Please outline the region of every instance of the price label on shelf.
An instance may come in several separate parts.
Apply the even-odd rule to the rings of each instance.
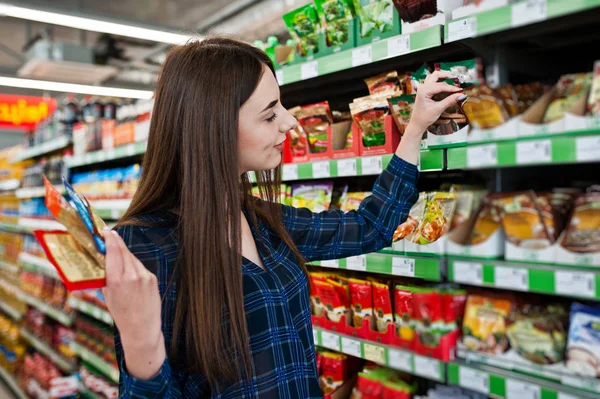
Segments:
[[[362,175],[377,175],[382,173],[383,167],[383,160],[381,156],[377,156],[373,157],[365,157],[361,159],[362,171]]]
[[[576,155],[577,161],[583,162],[596,161],[600,161],[600,136],[593,136],[591,137],[580,137],[576,138]]]
[[[412,353],[393,349],[388,349],[388,365],[393,369],[407,372],[412,373]]]
[[[100,151],[95,154],[96,162],[104,162],[106,159],[106,153],[104,151]]]
[[[395,36],[387,40],[387,56],[392,57],[399,56],[410,52],[410,39],[411,39],[410,35],[398,35],[400,36]]]
[[[489,394],[489,375],[484,372],[461,366],[459,369],[459,385],[466,388],[482,393]]]
[[[316,60],[312,61],[301,64],[301,80],[305,80],[314,78],[319,76],[318,61]]]
[[[545,139],[543,140],[536,140],[517,142],[516,147],[516,160],[517,164],[545,163],[552,162],[552,154],[551,139]]]
[[[494,270],[495,270],[495,285],[496,287],[514,290],[528,291],[529,287],[528,269],[521,269],[510,267],[506,267],[496,266]]]
[[[579,399],[576,396],[560,392],[558,392],[558,396],[557,399]]]
[[[513,5],[511,9],[511,27],[517,27],[545,20],[547,17],[547,0],[526,0]]]
[[[335,268],[339,268],[339,260],[335,259],[331,260],[326,260],[320,261],[320,265],[323,267]]]
[[[506,395],[506,399],[541,399],[541,391],[540,386],[534,385],[527,383],[507,378],[505,383]]]
[[[99,308],[90,306],[89,309],[90,310],[93,317],[99,320],[102,320],[102,312]]]
[[[381,346],[364,343],[363,346],[364,354],[364,358],[379,364],[384,365],[386,364],[386,357],[385,352],[386,352],[385,348]]]
[[[495,143],[493,144],[480,145],[471,147],[467,147],[467,166],[470,168],[474,168],[490,166],[496,166],[498,163],[497,149],[497,145]]]
[[[586,272],[559,270],[555,272],[555,289],[556,293],[570,296],[573,295],[585,297],[594,298],[596,293],[595,275],[590,272]]]
[[[298,180],[298,165],[296,164],[284,164],[282,168],[282,171],[283,179],[289,181]]]
[[[414,277],[415,275],[415,259],[407,258],[394,257],[392,260],[392,274],[397,276],[401,276]]]
[[[276,78],[279,85],[283,85],[284,83],[284,75],[283,70],[280,69],[276,71]]]
[[[343,353],[351,355],[360,358],[361,356],[361,345],[360,341],[353,339],[345,337],[341,337],[341,348]]]
[[[136,151],[135,150],[135,145],[133,144],[128,144],[126,148],[126,152],[128,156],[132,156],[135,155]]]
[[[318,335],[318,330],[317,330],[313,328],[313,340],[315,345],[318,345],[319,344]]]
[[[325,331],[321,331],[321,346],[325,347],[326,348],[338,351],[340,350],[340,343],[339,336]]]
[[[420,376],[440,381],[442,379],[440,375],[440,363],[438,360],[431,358],[418,355],[414,355],[414,373]]]
[[[460,261],[453,261],[453,281],[460,283],[477,285],[481,285],[483,282],[483,265],[480,263]]]
[[[357,166],[356,159],[350,158],[352,159],[341,159],[337,161],[337,164],[338,176],[342,177],[343,176],[356,176],[357,174]]]
[[[105,151],[106,155],[106,159],[111,160],[115,158],[116,156],[115,150],[114,148]]]
[[[477,17],[470,17],[461,20],[450,22],[448,25],[448,42],[450,42],[472,37],[474,37],[477,33]]]
[[[313,178],[326,178],[331,176],[330,169],[330,162],[328,161],[321,161],[317,162],[313,162],[312,165],[312,170]]]
[[[352,50],[352,67],[355,67],[371,63],[372,61],[372,45],[367,45],[365,46],[359,47]]]
[[[350,270],[365,271],[366,271],[366,255],[358,255],[360,256],[355,256],[347,258],[346,259],[346,268]]]

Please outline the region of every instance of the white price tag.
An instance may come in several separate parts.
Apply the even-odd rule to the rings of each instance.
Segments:
[[[414,355],[414,373],[423,377],[429,378],[440,381],[442,379],[440,375],[440,364],[438,360],[431,358],[418,355]]]
[[[135,155],[135,145],[133,144],[128,144],[126,148],[126,152],[128,156],[132,156]]]
[[[341,344],[342,352],[346,354],[354,356],[360,358],[361,356],[361,346],[360,341],[345,337],[341,337]]]
[[[337,161],[337,166],[338,176],[356,176],[357,174],[357,168],[356,159],[350,158],[352,159],[341,159]]]
[[[365,271],[366,271],[366,255],[358,255],[360,256],[355,256],[347,258],[346,261],[346,268],[350,270]]]
[[[496,166],[498,163],[497,148],[497,144],[488,144],[484,145],[480,145],[471,147],[467,147],[467,165],[469,168],[473,168],[491,166]]]
[[[461,366],[459,369],[459,386],[470,389],[482,393],[489,394],[489,376],[487,373]]]
[[[105,161],[106,157],[106,153],[102,151],[100,151],[96,153],[95,156],[97,162],[101,162]]]
[[[407,258],[394,257],[392,261],[392,274],[397,276],[401,276],[414,277],[415,273],[415,259]]]
[[[277,81],[280,86],[284,84],[284,75],[283,70],[280,69],[276,71],[276,77]]]
[[[352,50],[352,66],[355,67],[367,64],[372,62],[372,45],[367,45],[365,46],[359,47]]]
[[[340,347],[339,336],[325,331],[321,331],[321,345],[326,348],[338,351],[340,350]]]
[[[106,150],[106,158],[110,160],[114,159],[116,156],[114,147],[113,149]]]
[[[533,23],[545,20],[547,17],[547,0],[526,0],[513,5],[511,9],[511,26],[516,27]]]
[[[383,161],[381,156],[374,157],[365,157],[361,159],[362,171],[362,175],[377,175],[382,173],[383,169]]]
[[[541,393],[540,386],[530,384],[515,380],[509,379],[507,378],[505,383],[506,395],[506,399],[541,399]]]
[[[412,355],[410,352],[406,352],[393,349],[388,349],[388,362],[390,367],[394,369],[408,372],[412,374]]]
[[[363,346],[364,354],[364,358],[379,364],[384,365],[386,364],[386,351],[384,347],[365,343]]]
[[[483,266],[481,263],[458,261],[453,261],[453,267],[454,281],[460,283],[479,285],[483,284]]]
[[[517,142],[516,149],[517,152],[516,159],[517,164],[546,163],[551,162],[552,156],[551,139],[545,139],[543,140],[537,140]]]
[[[320,265],[323,267],[338,268],[339,268],[339,260],[335,259],[333,260],[326,260],[320,261]]]
[[[400,240],[392,243],[392,249],[399,252],[404,250],[404,241]]]
[[[568,394],[560,392],[558,392],[558,398],[556,399],[579,399],[578,397]]]
[[[448,42],[450,42],[472,37],[474,37],[477,33],[477,17],[470,17],[457,21],[453,21],[448,24]]]
[[[576,153],[577,161],[583,162],[586,161],[600,161],[600,136],[593,136],[591,137],[578,137],[576,140]]]
[[[529,287],[528,270],[526,269],[520,269],[511,267],[507,267],[495,266],[495,286],[501,288],[524,291],[528,291]]]
[[[330,171],[330,162],[328,161],[321,161],[317,162],[312,163],[312,170],[313,178],[326,178],[331,176]]]
[[[318,331],[314,329],[313,330],[313,340],[315,345],[318,345],[319,344],[318,337]]]
[[[312,62],[308,62],[301,64],[301,80],[305,80],[317,77],[319,76],[318,63],[318,61],[310,61]]]
[[[556,293],[572,296],[572,295],[595,298],[596,289],[595,284],[595,278],[594,274],[590,272],[585,272],[559,270],[555,272],[555,289]]]
[[[296,164],[284,164],[282,168],[282,174],[283,179],[289,181],[298,180],[298,165]]]
[[[409,53],[410,51],[410,35],[399,35],[388,39],[387,44],[387,57],[393,57]]]
[[[120,211],[117,209],[112,209],[111,212],[111,218],[114,220],[116,220],[120,218]]]

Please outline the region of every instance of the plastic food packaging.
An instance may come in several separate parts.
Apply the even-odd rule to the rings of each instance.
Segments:
[[[573,104],[579,100],[583,95],[587,95],[592,83],[592,73],[579,73],[575,74],[569,74],[561,77],[555,87],[556,91],[554,98],[547,108],[543,120],[544,123],[550,123],[560,119],[566,114]]]
[[[292,193],[291,206],[298,208],[307,208],[314,212],[321,212],[329,209],[332,200],[333,182],[328,181],[316,184],[303,184],[301,183],[292,185]]]
[[[378,30],[384,32],[391,30],[393,25],[393,16],[394,8],[391,0],[353,0],[354,8],[360,24],[360,33],[361,37],[370,37],[374,30]]]
[[[432,192],[427,194],[427,201],[424,214],[418,225],[416,232],[411,238],[411,242],[423,245],[433,243],[443,236],[450,227],[456,204],[456,194],[449,192]]]
[[[570,317],[570,322],[566,352],[567,362],[566,361],[567,368],[579,375],[595,378],[600,378],[600,308],[586,305],[574,302],[571,306]]]
[[[451,106],[444,111],[440,116],[438,120],[428,127],[427,132],[438,136],[456,133],[469,124],[469,121],[463,109],[463,105],[468,104],[467,100],[463,100],[463,102]],[[442,81],[446,83],[458,87],[466,87],[459,83],[459,78],[447,79]],[[441,101],[453,93],[443,92],[434,95],[433,100],[437,101]]]
[[[427,193],[421,192],[416,203],[410,208],[409,214],[406,221],[399,226],[394,233],[393,237],[393,241],[398,241],[405,238],[408,240],[411,238],[416,231],[419,224],[423,216],[425,211],[425,207],[427,200]]]
[[[389,111],[389,106],[385,97],[381,96],[370,96],[360,99],[356,99],[350,105],[350,110],[355,121],[362,131],[362,139],[364,147],[384,146],[386,141],[385,118]]]
[[[484,201],[477,213],[477,217],[471,233],[470,242],[471,246],[485,241],[500,227],[499,218],[495,208],[486,201]]]
[[[485,190],[474,190],[466,188],[466,189],[459,186],[453,186],[452,190],[456,192],[456,206],[450,230],[452,230],[468,220],[471,216],[479,207],[481,200],[485,194]]]
[[[283,16],[284,21],[292,38],[296,41],[296,52],[303,57],[315,54],[319,52],[319,38],[318,33],[320,28],[316,8],[312,2],[306,5],[288,13]]]
[[[369,91],[370,95],[379,95],[387,97],[400,94],[400,89],[398,77],[398,73],[394,71],[383,73],[376,76],[365,79],[365,83],[367,84]]]
[[[575,201],[573,211],[564,237],[561,244],[565,249],[575,252],[587,253],[600,251],[600,192],[591,192],[579,196]]]
[[[349,32],[350,26],[349,22],[353,17],[353,7],[352,0],[315,0],[317,11],[321,19],[321,23],[325,31],[327,46],[331,47],[345,44],[349,38]]]
[[[372,315],[373,311],[372,290],[371,282],[358,279],[349,279],[349,286],[351,301],[351,306],[353,313],[353,327],[362,327],[364,318]]]
[[[390,283],[385,283],[373,281],[372,283],[373,295],[373,300],[374,314],[376,322],[377,331],[384,333],[387,331],[387,327],[389,323],[393,323],[392,301],[390,293]]]
[[[398,336],[402,339],[408,341],[412,341],[414,337],[414,325],[413,321],[414,317],[413,294],[414,287],[398,285],[395,287],[394,296],[395,322]]]
[[[600,116],[600,61],[596,61],[594,65],[593,78],[588,101],[588,113],[592,116],[596,117]]]
[[[437,7],[437,1],[433,0],[393,0],[395,6],[402,21],[409,23],[412,23],[435,16],[438,12]]]
[[[472,127],[482,129],[490,129],[501,125],[507,122],[511,116],[506,108],[505,103],[498,93],[487,86],[483,85],[465,90],[465,95],[467,95],[469,100],[463,105],[463,110],[468,120]],[[510,105],[511,112],[518,112],[517,103],[515,102]]]
[[[427,288],[415,288],[413,294],[413,299],[415,327],[416,336],[422,344],[433,347],[437,346],[442,335],[446,334],[446,329],[443,312],[442,299],[439,290]]]
[[[450,72],[457,77],[460,84],[469,83],[478,85],[484,82],[483,75],[483,65],[480,58],[475,58],[467,60],[455,62],[442,62],[435,65],[435,69],[438,70]]]
[[[332,123],[333,118],[329,106],[328,101],[314,104],[301,107],[295,114],[299,124],[307,135],[311,153],[317,153],[326,152],[328,147],[328,129]]]
[[[334,322],[338,322],[344,314],[349,308],[349,299],[346,288],[339,282],[332,279],[328,279],[325,281],[314,281],[315,293],[325,309],[328,319]]]
[[[404,96],[392,97],[388,99],[389,108],[400,133],[404,134],[406,127],[410,121],[415,100],[416,95],[402,95]]]
[[[512,310],[512,304],[509,299],[501,298],[486,297],[478,295],[470,295],[467,300],[463,325],[463,343],[468,350],[497,354],[504,353],[508,348],[509,341],[506,335],[506,331],[507,325],[506,320],[509,316]]]

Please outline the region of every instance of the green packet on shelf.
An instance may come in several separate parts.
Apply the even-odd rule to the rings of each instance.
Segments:
[[[354,16],[354,12],[352,0],[315,0],[316,8],[325,32],[327,45],[329,47],[343,45],[348,41],[349,37],[350,22]]]
[[[284,21],[289,31],[291,36],[296,42],[296,50],[298,54],[304,57],[308,55],[312,55],[318,53],[319,49],[319,39],[318,41],[320,26],[317,12],[313,3],[311,3],[283,15]]]
[[[391,30],[393,26],[393,13],[395,12],[392,0],[353,0],[354,8],[360,23],[360,33],[361,37],[368,37],[376,30],[383,32]]]

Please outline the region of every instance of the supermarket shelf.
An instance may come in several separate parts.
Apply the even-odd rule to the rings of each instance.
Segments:
[[[314,78],[328,74],[349,69],[387,59],[416,52],[430,48],[442,46],[440,27],[437,26],[410,34],[396,36],[367,45],[340,52],[296,65],[285,66],[276,73],[280,85],[284,85]]]
[[[20,270],[19,266],[13,264],[8,262],[2,261],[0,261],[0,269],[3,270],[7,271],[11,273],[18,273]]]
[[[100,218],[107,219],[116,220],[120,219],[131,204],[131,199],[121,199],[119,200],[104,200],[90,201],[91,206],[92,206]]]
[[[560,0],[527,0],[512,4],[448,22],[445,28],[445,43],[468,38],[472,38],[528,25],[548,20],[569,14],[586,10],[600,5],[600,1],[596,0],[566,1]]]
[[[600,269],[528,263],[485,260],[478,260],[458,258],[451,258],[448,262],[448,281],[470,285],[491,287],[518,291],[533,292],[554,295],[582,298],[590,300],[600,300]]]
[[[37,157],[51,153],[55,151],[63,149],[71,145],[71,139],[65,136],[61,136],[63,137],[56,138],[38,146],[26,149],[19,154],[13,159],[13,163],[19,162],[25,160]]]
[[[49,277],[59,279],[59,276],[54,266],[47,260],[25,252],[21,252],[19,255],[19,262],[26,271],[43,274]]]
[[[83,346],[75,342],[72,342],[71,345],[72,350],[83,360],[91,365],[104,375],[116,383],[120,382],[119,381],[119,373],[118,369],[114,367],[101,358],[97,355]]]
[[[345,353],[346,354],[372,361],[381,365],[436,381],[445,382],[445,363],[439,360],[415,354],[411,352],[343,335],[313,327],[313,333],[315,345],[325,348]]]
[[[543,366],[534,364],[529,365],[514,363],[505,359],[499,359],[493,355],[487,355],[468,351],[458,348],[457,355],[460,359],[453,362],[475,368],[485,369],[491,374],[499,376],[498,380],[490,377],[489,388],[492,393],[504,398],[511,399],[519,396],[509,395],[503,396],[501,389],[506,387],[501,379],[514,376],[541,387],[541,395],[537,395],[538,399],[557,398],[550,393],[543,394],[544,390],[562,392],[566,394],[573,393],[576,398],[598,398],[600,393],[600,380],[593,377],[587,377],[555,371]],[[460,375],[458,377],[449,370],[448,380],[452,383],[461,382]],[[474,387],[472,389],[479,390]]]
[[[16,197],[20,199],[33,198],[44,197],[46,193],[45,187],[28,187],[26,188],[21,188],[16,191]],[[63,185],[55,185],[56,189],[60,191],[61,193],[65,193],[65,189]]]
[[[74,372],[76,368],[76,364],[66,359],[47,344],[39,339],[30,332],[22,328],[20,331],[20,335],[33,347],[39,352],[51,360],[58,367],[65,372],[69,374]]]
[[[35,307],[43,313],[62,324],[66,326],[72,326],[72,318],[63,311],[55,308],[47,304],[41,300],[30,295],[22,292],[20,294],[21,299],[31,306]]]
[[[597,398],[597,395],[541,379],[484,365],[456,361],[448,364],[448,383],[496,397],[509,399],[518,398],[537,398],[541,399],[572,398]]]
[[[0,308],[3,312],[7,314],[13,319],[18,321],[19,320],[23,317],[23,314],[21,313],[16,309],[9,305],[3,301],[0,300]]]
[[[443,273],[444,262],[443,258],[425,257],[418,257],[377,253],[372,254],[361,255],[343,259],[311,262],[312,265],[330,268],[343,269],[384,274],[399,276],[420,278],[431,281],[440,281]]]
[[[108,324],[113,325],[113,321],[112,317],[109,312],[85,301],[79,299],[74,297],[70,297],[68,301],[69,306],[75,309],[98,320]]]
[[[10,389],[13,393],[17,399],[29,399],[25,392],[21,390],[14,376],[1,366],[0,367],[0,377]]]
[[[18,233],[29,232],[29,229],[25,228],[14,223],[10,223],[0,222],[0,231],[4,231]]]
[[[132,143],[108,150],[103,150],[92,152],[79,156],[65,157],[65,163],[68,168],[71,168],[100,163],[125,158],[143,154],[146,150],[147,142],[140,142],[138,143]]]
[[[17,189],[20,185],[20,181],[17,179],[13,179],[9,180],[6,180],[0,181],[0,191],[6,191],[13,190]]]
[[[47,219],[43,219],[29,218],[21,217],[18,222],[18,226],[22,229],[26,231],[41,230],[61,230],[66,231],[66,228],[61,224],[54,220]]]

